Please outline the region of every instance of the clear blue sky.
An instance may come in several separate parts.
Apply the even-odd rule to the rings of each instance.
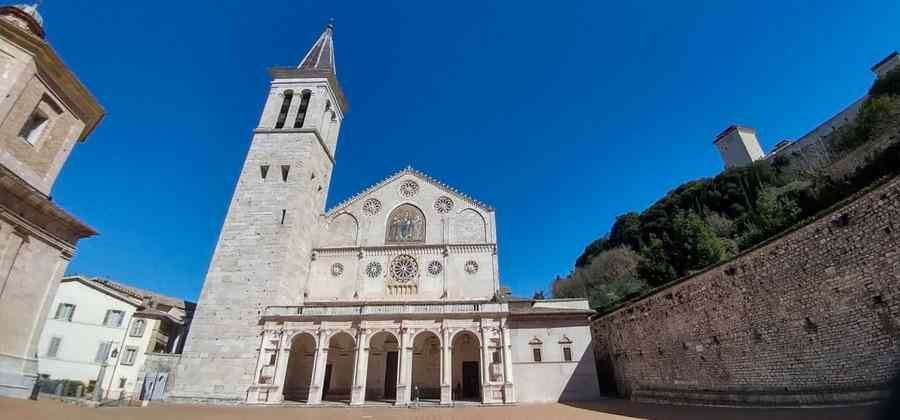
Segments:
[[[336,18],[335,44],[338,74],[351,105],[341,132],[329,206],[409,164],[497,208],[501,281],[523,296],[545,288],[554,275],[567,273],[585,245],[607,231],[617,214],[646,207],[682,181],[717,174],[722,164],[711,143],[714,135],[733,122],[756,127],[766,151],[782,138],[796,138],[863,94],[873,79],[868,67],[899,46],[900,2],[787,1],[737,2],[590,2],[586,4],[501,2],[381,2],[221,1],[138,2],[98,1],[47,1],[41,8],[50,42],[107,109],[108,115],[88,141],[75,149],[53,191],[55,201],[98,229],[102,235],[81,242],[69,272],[112,277],[139,286],[190,299],[197,297],[268,86],[268,66],[297,64],[330,17]]]

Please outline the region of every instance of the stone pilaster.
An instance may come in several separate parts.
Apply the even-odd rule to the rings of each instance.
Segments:
[[[512,355],[511,351],[512,347],[512,343],[510,335],[510,330],[506,320],[503,320],[502,329],[503,362],[504,372],[504,386],[503,391],[505,403],[515,403],[516,401],[512,363]]]
[[[320,330],[318,334],[317,346],[314,359],[313,380],[309,389],[308,404],[317,404],[321,403],[324,384],[325,369],[328,355],[328,349],[327,334],[325,330]]]
[[[450,335],[450,330],[446,327],[442,329],[441,346],[441,378],[440,382],[441,386],[440,403],[443,404],[452,404],[452,385],[451,380],[452,372],[451,367],[452,367]]]
[[[364,328],[360,328],[358,334],[357,344],[354,364],[355,366],[353,378],[353,384],[351,390],[351,405],[362,405],[365,401],[365,396],[367,375],[368,355],[368,331]]]

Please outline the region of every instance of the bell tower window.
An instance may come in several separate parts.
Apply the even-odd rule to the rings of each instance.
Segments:
[[[304,124],[311,94],[310,90],[304,90],[301,95],[301,100],[298,111],[295,121],[294,128],[302,128]]]
[[[36,145],[40,139],[49,124],[49,117],[40,110],[35,110],[23,126],[19,133],[19,137],[23,140],[32,145]]]
[[[275,128],[279,129],[284,127],[287,116],[292,100],[293,94],[293,90],[286,90],[283,95],[284,97],[281,109],[276,123]]]

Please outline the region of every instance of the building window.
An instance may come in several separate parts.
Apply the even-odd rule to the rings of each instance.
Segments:
[[[57,357],[61,343],[62,337],[52,337],[46,354],[47,357],[53,358]]]
[[[302,128],[304,124],[309,103],[311,95],[311,92],[308,90],[303,90],[301,96],[301,101],[299,106],[298,111],[294,124],[294,128]]]
[[[536,337],[529,341],[529,346],[531,347],[532,353],[533,362],[542,362],[542,341]]]
[[[539,347],[534,347],[533,349],[532,347],[533,361],[536,362],[540,362],[542,361],[542,357],[541,350]]]
[[[125,350],[122,358],[121,365],[133,365],[136,359],[137,353],[137,348],[129,346]]]
[[[111,327],[120,327],[122,324],[124,316],[124,312],[120,310],[107,310],[103,323],[104,326]]]
[[[500,351],[495,350],[492,354],[492,363],[501,363],[501,360]]]
[[[20,138],[32,145],[36,145],[40,139],[49,123],[49,118],[44,113],[39,110],[35,110],[23,126],[19,133]]]
[[[70,322],[72,321],[73,316],[76,305],[72,304],[64,303],[60,303],[58,307],[54,319]]]
[[[293,90],[288,90],[283,93],[283,101],[282,105],[275,127],[278,129],[283,128],[289,111],[292,100],[293,94]]]
[[[117,387],[121,389],[125,387],[127,380],[127,378],[125,377],[120,377],[119,380],[119,384],[120,385]]]
[[[94,361],[97,363],[104,363],[109,356],[112,346],[112,342],[101,342],[98,347],[95,357]]]
[[[140,337],[143,335],[146,325],[146,320],[142,319],[136,319],[132,324],[130,332],[130,337]]]
[[[563,335],[559,342],[562,350],[563,356],[563,361],[569,362],[573,360],[571,346],[572,348],[572,340],[567,337],[568,336]]]
[[[277,353],[275,352],[270,352],[268,356],[267,366],[272,366],[276,364],[277,357]]]

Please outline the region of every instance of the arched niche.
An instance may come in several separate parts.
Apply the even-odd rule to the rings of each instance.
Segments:
[[[328,233],[323,241],[323,246],[340,247],[347,247],[356,246],[358,231],[358,223],[355,217],[348,213],[342,213],[334,218],[329,224],[328,229]]]
[[[395,208],[390,214],[387,220],[385,239],[385,244],[421,243],[425,241],[426,221],[424,214],[419,208],[411,204],[406,203]]]
[[[456,216],[453,222],[452,241],[456,243],[487,243],[486,224],[484,218],[480,213],[472,209],[465,209]]]

